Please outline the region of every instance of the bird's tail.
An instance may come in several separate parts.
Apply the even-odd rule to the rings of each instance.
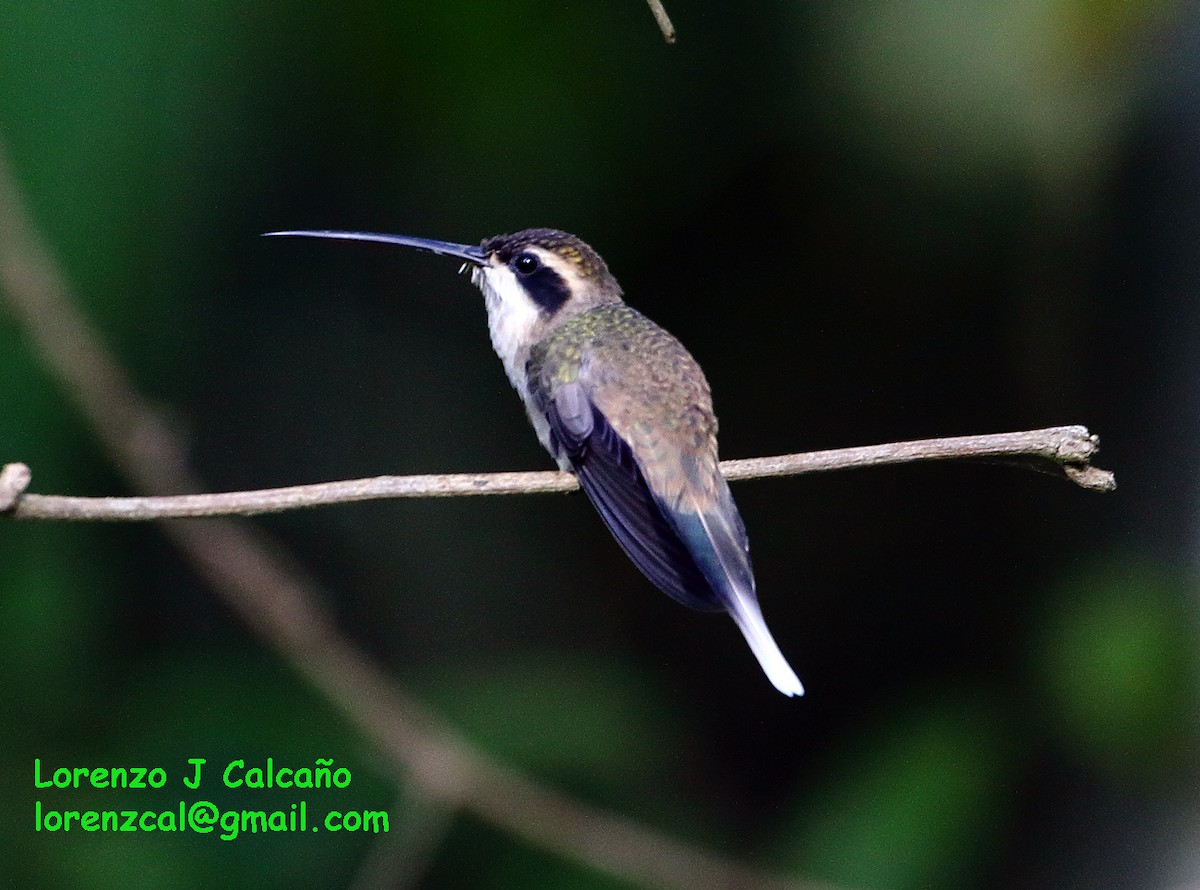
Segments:
[[[771,683],[782,693],[789,696],[804,695],[803,685],[790,666],[767,628],[758,603],[735,595],[735,603],[730,606],[730,613]]]
[[[789,696],[804,695],[804,687],[783,655],[767,627],[757,600],[745,533],[727,487],[717,510],[698,510],[694,515],[705,540],[701,542],[689,535],[683,536],[699,567],[731,615],[771,683],[782,693]]]

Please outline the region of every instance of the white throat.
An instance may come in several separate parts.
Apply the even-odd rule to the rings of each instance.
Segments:
[[[529,297],[510,269],[502,264],[472,268],[472,282],[482,290],[488,315],[490,338],[495,351],[501,360],[511,383],[523,399],[527,399],[527,383],[525,377],[525,366],[535,326],[539,319],[539,309]]]

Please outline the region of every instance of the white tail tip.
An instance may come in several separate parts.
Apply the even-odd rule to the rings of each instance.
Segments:
[[[788,696],[801,696],[805,693],[803,685],[788,663],[768,630],[757,603],[750,603],[738,596],[735,608],[731,610],[731,614],[765,673],[772,684],[782,693]]]

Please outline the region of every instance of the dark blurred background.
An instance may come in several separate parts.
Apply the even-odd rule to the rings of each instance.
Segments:
[[[260,232],[294,227],[371,229],[466,241],[530,226],[564,227],[596,246],[637,306],[688,343],[713,384],[726,458],[1086,422],[1122,487],[1103,496],[1030,472],[979,465],[929,465],[737,483],[766,616],[810,693],[788,701],[768,685],[731,622],[684,611],[640,578],[581,495],[373,503],[279,516],[260,523],[326,585],[341,628],[469,737],[556,787],[761,868],[851,888],[1173,888],[1200,882],[1196,628],[1200,405],[1200,17],[1194,4],[1121,0],[671,3],[680,42],[666,47],[642,2],[436,2],[11,2],[0,17],[0,131],[34,215],[105,338],[186,434],[194,467],[213,491],[392,473],[549,468],[488,343],[482,300],[448,260],[380,246],[261,240]],[[34,831],[34,797],[56,807],[173,806],[187,757],[348,765],[355,784],[337,800],[420,830],[423,817],[370,746],[218,601],[153,527],[35,523],[0,526],[1,871],[14,887],[351,887],[382,839],[365,835],[215,837]],[[0,461],[28,461],[41,493],[122,494],[123,485],[10,316],[0,311]],[[452,823],[415,880],[421,888],[621,888],[465,817]],[[166,765],[173,782],[165,792],[34,791],[33,757],[49,766]],[[286,805],[292,796],[212,791],[221,806]]]

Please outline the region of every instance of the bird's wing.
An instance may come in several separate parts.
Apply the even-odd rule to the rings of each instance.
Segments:
[[[704,574],[647,484],[632,451],[578,382],[559,386],[552,397],[543,398],[540,405],[548,421],[554,444],[567,456],[581,486],[624,551],[651,582],[680,603],[696,609],[712,611],[725,609],[725,604],[717,600]]]
[[[655,585],[682,604],[707,611],[728,610],[772,684],[787,696],[803,695],[803,687],[770,634],[757,601],[746,532],[724,478],[717,473],[716,479],[692,480],[692,486],[710,491],[703,503],[692,495],[677,506],[669,506],[651,492],[632,450],[577,381],[560,386],[552,396],[540,399],[556,451],[566,455],[583,489],[627,555]],[[684,472],[699,473],[699,466],[685,461]]]

